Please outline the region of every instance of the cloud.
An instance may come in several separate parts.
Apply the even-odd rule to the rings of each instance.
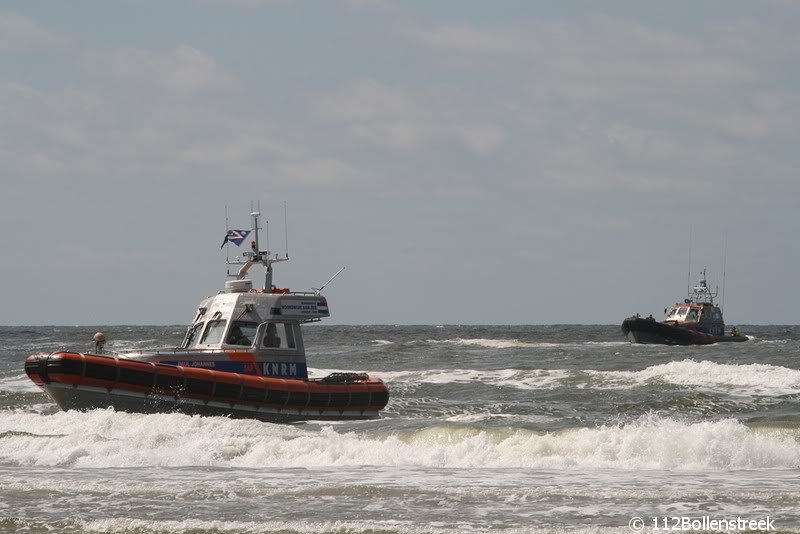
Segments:
[[[741,23],[688,33],[670,32],[627,21],[600,17],[573,24],[515,24],[504,27],[446,23],[404,34],[417,53],[436,52],[434,69],[399,78],[358,77],[344,83],[323,81],[307,90],[306,108],[275,109],[246,87],[210,52],[184,44],[164,50],[122,48],[81,52],[79,76],[67,86],[39,89],[24,83],[0,82],[0,168],[12,175],[106,179],[212,180],[222,175],[247,178],[271,175],[275,181],[349,190],[383,187],[390,194],[420,190],[470,196],[503,190],[560,189],[572,191],[670,191],[709,190],[731,183],[746,184],[770,146],[786,144],[795,137],[800,98],[790,87],[769,85],[792,53],[786,50],[770,55],[784,40],[780,35],[759,41],[763,26]],[[737,31],[753,40],[751,52],[728,51]],[[792,164],[770,164],[784,181]]]
[[[346,124],[352,139],[400,151],[430,148],[434,145],[454,143],[475,153],[488,154],[502,145],[505,136],[503,130],[498,126],[464,114],[464,109],[454,102],[463,100],[463,96],[448,88],[437,88],[430,90],[399,89],[390,87],[376,80],[361,79],[352,81],[344,87],[314,94],[311,101],[312,116],[320,120]],[[466,107],[468,103],[460,102]]]
[[[338,159],[328,158],[309,158],[303,160],[288,162],[279,166],[277,171],[279,175],[284,176],[293,183],[305,187],[312,186],[333,189],[363,190],[374,186],[383,181],[379,175],[365,172],[356,168],[350,163]]]
[[[453,99],[443,99],[432,111],[437,125],[456,115],[462,125],[480,115],[491,117],[501,136],[503,149],[515,159],[507,175],[520,186],[574,190],[679,191],[712,191],[721,185],[748,186],[760,154],[772,147],[753,145],[754,140],[768,143],[797,137],[790,124],[800,118],[799,92],[788,90],[776,91],[799,50],[792,33],[745,20],[686,31],[667,31],[627,20],[602,16],[571,23],[517,23],[491,27],[478,24],[442,24],[425,29],[413,28],[404,33],[409,43],[434,53],[441,76],[482,80],[475,88],[493,87],[504,99],[482,100],[478,91]],[[788,180],[788,173],[773,166],[782,181]]]
[[[313,111],[317,116],[323,119],[353,121],[407,116],[414,111],[415,103],[412,97],[407,93],[400,90],[392,89],[375,80],[367,79],[359,79],[351,82],[346,89],[340,91],[316,94],[311,104]]]
[[[473,127],[467,127],[460,131],[462,137],[465,143],[474,151],[481,154],[487,154],[491,152],[502,144],[504,140],[504,131],[496,126],[475,126]]]
[[[390,9],[393,5],[389,0],[345,0],[345,4],[352,9],[379,10],[385,11]]]
[[[173,92],[180,93],[203,91],[229,91],[237,88],[237,82],[213,57],[202,51],[185,45],[181,45],[166,53],[162,54],[146,50],[133,48],[124,48],[107,51],[95,51],[85,54],[84,63],[87,70],[98,78],[121,84],[156,85]]]
[[[410,33],[410,39],[419,45],[434,49],[474,53],[499,54],[520,53],[529,49],[532,44],[527,32],[511,28],[487,29],[464,24],[444,24],[430,29],[420,30],[415,30]]]
[[[66,46],[67,40],[62,36],[38,25],[28,18],[8,12],[0,12],[0,49],[25,49],[56,48]]]
[[[257,8],[265,6],[287,5],[293,3],[294,0],[195,0],[202,5],[219,5],[227,7],[233,6],[237,6],[245,8]]]
[[[426,30],[408,30],[407,37],[412,43],[445,54],[456,54],[452,66],[461,67],[468,59],[489,69],[496,55],[506,56],[535,76],[537,85],[574,99],[597,100],[617,98],[621,94],[641,93],[645,89],[662,94],[682,94],[691,90],[704,90],[710,86],[756,80],[756,68],[724,49],[712,46],[714,39],[720,40],[725,33],[716,28],[710,36],[711,43],[704,42],[703,35],[697,36],[661,31],[636,23],[604,17],[595,17],[582,24],[523,24],[492,28],[464,25],[442,25]]]
[[[162,53],[130,48],[105,51],[87,51],[80,62],[88,76],[68,86],[39,89],[20,83],[0,82],[0,157],[4,173],[36,179],[68,178],[107,180],[136,178],[142,180],[181,179],[188,176],[198,179],[218,177],[222,173],[243,177],[261,175],[265,162],[302,157],[302,152],[273,132],[264,117],[238,107],[238,82],[208,53],[186,46]]]

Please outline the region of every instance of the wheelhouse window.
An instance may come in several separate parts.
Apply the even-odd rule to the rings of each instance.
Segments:
[[[291,325],[283,323],[268,323],[263,337],[261,341],[261,347],[269,349],[294,349],[296,346],[294,339],[293,330]]]
[[[684,307],[685,308],[680,308],[678,312],[678,317],[685,317],[689,309]]]
[[[678,308],[672,308],[668,315],[668,318],[673,318],[677,315],[678,311]]]
[[[209,321],[203,335],[198,344],[201,345],[206,345],[217,344],[221,342],[225,330],[226,322],[225,320],[212,320],[214,321]]]
[[[691,309],[687,313],[686,317],[686,321],[696,321],[698,317],[698,313],[697,310]]]
[[[186,348],[192,347],[194,345],[198,342],[204,323],[200,322],[190,328],[187,333],[183,346]]]
[[[227,344],[243,346],[251,346],[255,337],[256,331],[258,327],[258,323],[247,321],[234,321],[230,328],[226,342]]]

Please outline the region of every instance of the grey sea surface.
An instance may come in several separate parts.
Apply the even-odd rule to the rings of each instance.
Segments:
[[[278,424],[171,413],[143,415],[112,411],[62,412],[23,374],[25,356],[65,348],[89,351],[94,332],[104,330],[112,350],[178,345],[185,329],[181,326],[0,327],[0,532],[52,533],[105,532],[115,533],[406,532],[506,531],[511,532],[630,532],[640,517],[643,532],[660,532],[680,520],[771,520],[777,532],[800,532],[800,326],[742,326],[750,342],[691,347],[629,345],[616,325],[484,326],[308,326],[303,328],[311,373],[318,376],[336,370],[365,371],[388,382],[392,398],[381,418],[369,421]]]

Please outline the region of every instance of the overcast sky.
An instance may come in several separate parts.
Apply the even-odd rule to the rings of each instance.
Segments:
[[[270,246],[283,253],[283,201],[288,204],[290,262],[276,265],[276,284],[302,290],[321,284],[342,266],[348,267],[327,290],[334,324],[480,324],[619,323],[634,312],[660,314],[665,306],[685,296],[690,259],[693,275],[708,266],[711,283],[721,285],[725,263],[727,323],[800,323],[800,36],[800,1],[736,1],[381,1],[202,0],[29,2],[9,0],[0,9],[0,219],[6,238],[0,266],[0,324],[167,324],[189,322],[200,299],[219,290],[224,282],[225,205],[233,228],[248,228],[250,200],[257,199],[270,222]]]

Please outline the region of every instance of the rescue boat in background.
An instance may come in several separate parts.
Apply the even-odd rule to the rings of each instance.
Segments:
[[[705,269],[697,285],[693,287],[687,299],[664,310],[666,317],[664,321],[658,322],[651,316],[644,318],[635,315],[624,320],[621,327],[625,336],[633,343],[679,345],[702,345],[723,342],[738,342],[747,341],[748,337],[741,334],[737,327],[733,327],[731,335],[725,335],[725,325],[722,314],[722,309],[713,302],[717,295],[708,288]]]
[[[364,373],[335,373],[323,378],[309,379],[300,324],[319,321],[329,315],[328,301],[319,291],[297,292],[272,286],[273,264],[289,259],[259,248],[258,234],[260,212],[251,212],[252,230],[229,230],[222,245],[231,242],[238,246],[252,233],[251,250],[243,253],[244,260],[227,261],[241,266],[234,279],[226,282],[224,291],[201,302],[179,348],[104,353],[104,337],[96,337],[96,351],[89,354],[65,351],[28,356],[24,371],[39,386],[64,410],[85,410],[110,407],[122,411],[149,413],[176,411],[191,414],[249,417],[267,421],[286,421],[310,419],[356,419],[376,417],[388,402],[389,393],[385,383]],[[246,276],[251,267],[258,264],[265,267],[265,286],[257,290]]]

